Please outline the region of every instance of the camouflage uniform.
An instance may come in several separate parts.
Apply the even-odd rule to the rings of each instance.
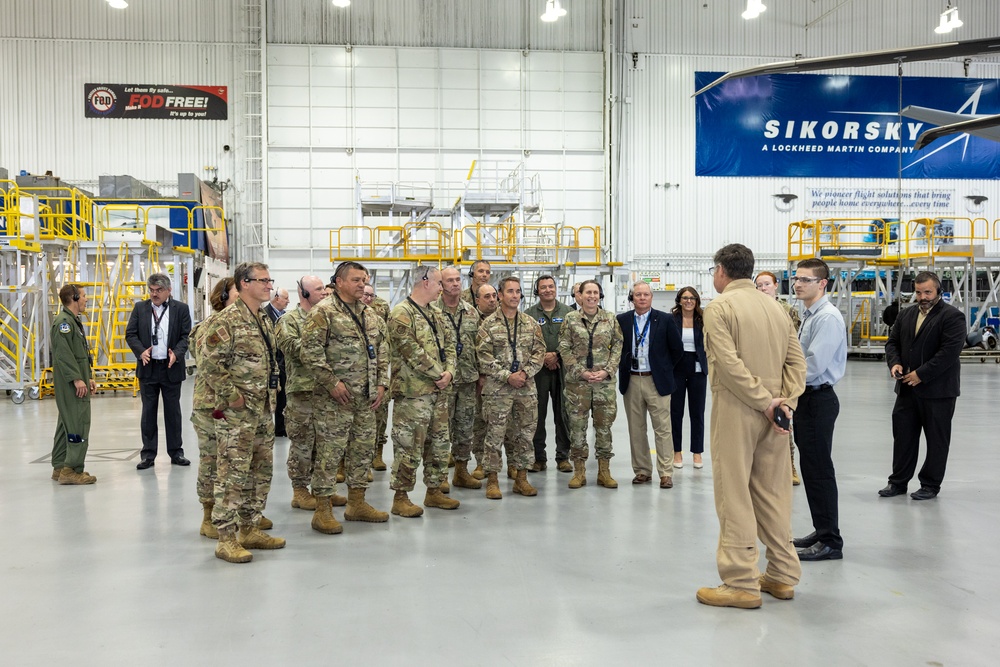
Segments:
[[[473,287],[471,286],[467,289],[463,290],[460,294],[460,299],[474,308],[476,307],[476,301],[475,296],[473,292]]]
[[[446,323],[458,343],[462,343],[462,351],[457,357],[455,376],[452,385],[454,389],[449,395],[448,405],[449,415],[451,451],[455,461],[470,461],[473,442],[473,431],[478,411],[477,383],[479,376],[476,349],[476,341],[480,320],[477,310],[460,300],[458,305],[453,309],[446,307],[442,301],[437,302]],[[481,449],[477,454],[481,457]]]
[[[487,377],[482,394],[483,415],[486,423],[484,468],[487,473],[497,473],[500,469],[500,450],[505,440],[509,441],[508,465],[520,470],[526,469],[533,461],[531,441],[537,419],[537,392],[533,379],[542,366],[545,350],[545,344],[540,327],[529,315],[519,312],[514,320],[507,320],[499,307],[495,312],[482,321],[477,337],[477,348],[479,372]],[[526,372],[528,380],[523,388],[517,389],[507,383],[514,359],[510,343],[513,339],[520,369]]]
[[[317,448],[311,484],[313,494],[318,497],[333,496],[336,484],[336,473],[340,460],[344,458],[346,480],[349,488],[367,489],[367,475],[371,465],[375,443],[376,414],[371,407],[379,386],[387,387],[389,354],[385,323],[362,303],[344,304],[335,293],[310,309],[302,334],[301,361],[312,370],[315,382],[314,403]],[[329,394],[341,380],[351,394],[347,404],[341,404]],[[367,345],[371,345],[375,353],[375,359],[369,357]],[[350,313],[354,314],[364,331],[359,328]]]
[[[381,452],[387,442],[387,434],[389,403],[390,403],[388,394],[376,412],[376,435],[375,452]],[[383,321],[387,326],[389,320],[391,308],[388,302],[380,297],[375,296],[370,307]]]
[[[204,341],[204,333],[218,313],[212,313],[209,317],[193,327],[189,335],[190,349],[197,371],[194,384],[191,420],[199,441],[199,464],[196,485],[197,492],[200,503],[214,503],[214,489],[217,478],[217,444],[215,430],[215,420],[212,416],[213,411],[221,402],[207,384],[201,358]]]
[[[423,480],[428,489],[437,489],[447,474],[449,448],[449,397],[454,391],[452,385],[440,391],[434,383],[445,371],[455,374],[456,359],[454,334],[442,312],[433,304],[420,308],[436,329],[437,336],[413,302],[409,300],[394,307],[389,320],[389,332],[391,340],[391,396],[395,400],[392,419],[393,464],[390,488],[399,491],[413,491],[416,471],[423,459]]]
[[[617,396],[615,390],[615,379],[623,344],[623,336],[615,315],[600,308],[592,318],[585,315],[582,310],[572,311],[565,317],[559,336],[559,353],[565,368],[565,385],[564,394],[567,406],[566,411],[570,421],[571,457],[572,461],[585,461],[588,457],[587,429],[589,416],[592,411],[595,431],[595,454],[598,459],[608,459],[612,457],[611,427],[617,415]],[[580,378],[582,373],[588,370],[605,370],[609,377],[598,383],[590,383]],[[588,349],[592,349],[592,368],[587,366]],[[593,343],[591,348],[589,331],[593,333]]]
[[[207,389],[216,397],[217,407],[222,410],[223,418],[214,420],[218,455],[212,523],[220,532],[235,526],[257,528],[269,493],[273,467],[274,426],[273,413],[276,402],[276,389],[269,389],[269,375],[279,373],[274,355],[277,349],[270,318],[261,310],[254,314],[242,300],[238,300],[205,323],[198,335],[202,337],[203,347],[200,359]],[[246,404],[240,408],[233,408],[228,405],[242,397]]]
[[[53,370],[53,382],[58,414],[51,459],[55,472],[67,467],[78,473],[84,473],[84,463],[89,444],[89,432],[91,424],[90,386],[92,358],[82,322],[63,305],[51,324],[50,336],[51,356]],[[83,398],[77,397],[74,382],[81,379],[87,385],[87,393]]]
[[[287,313],[278,320],[276,332],[277,343],[284,355],[287,378],[286,387],[286,404],[284,413],[286,429],[290,440],[287,462],[287,472],[293,488],[304,488],[309,486],[312,476],[317,437],[314,419],[313,398],[315,383],[310,369],[303,363],[301,354],[302,330],[308,317],[308,313],[300,307]]]

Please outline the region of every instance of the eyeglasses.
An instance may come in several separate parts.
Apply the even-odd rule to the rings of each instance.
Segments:
[[[797,276],[792,276],[788,279],[793,283],[798,282],[806,283],[806,284],[820,281],[822,278],[815,277]]]
[[[274,279],[266,278],[247,278],[243,280],[246,282],[257,282],[262,283],[268,285],[272,285],[275,281]]]
[[[718,268],[718,265],[715,265],[708,269],[709,274],[714,276],[715,273],[717,268]]]
[[[697,301],[696,297],[690,296],[683,296],[678,300],[683,301]]]

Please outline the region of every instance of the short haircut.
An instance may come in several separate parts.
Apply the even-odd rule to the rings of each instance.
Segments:
[[[233,277],[227,276],[215,284],[210,295],[210,303],[213,310],[218,313],[230,304],[228,297],[230,291],[236,283]]]
[[[486,266],[491,268],[491,263],[487,260],[481,259],[474,262],[471,267],[471,271],[474,272],[477,266],[481,264],[485,264]]]
[[[250,280],[255,271],[268,271],[268,265],[258,262],[245,262],[237,266],[234,272],[234,278],[236,285],[238,291],[242,291],[242,282]]]
[[[441,269],[442,275],[446,271],[454,271],[460,276],[462,275],[462,271],[460,267],[453,265],[448,266]]]
[[[714,264],[722,266],[727,276],[732,280],[741,279],[748,279],[752,278],[755,261],[752,251],[747,247],[741,244],[729,244],[718,250],[713,257]]]
[[[352,261],[342,261],[337,267],[334,274],[331,278],[331,285],[335,284],[337,279],[346,277],[349,270],[359,270],[363,272],[367,275],[369,275],[366,267],[358,262]]]
[[[70,283],[64,285],[59,291],[59,296],[60,300],[63,305],[68,305],[72,302],[75,295],[79,295],[82,288],[79,284]]]
[[[939,277],[936,273],[928,271],[921,271],[916,276],[914,280],[915,285],[920,283],[933,282],[936,287],[938,292],[941,293],[943,289],[941,281]]]
[[[634,295],[635,289],[640,286],[646,286],[651,292],[652,290],[648,282],[643,280],[639,280],[634,283],[631,289]]]
[[[419,265],[414,268],[414,285],[419,281],[428,280],[430,275],[439,270],[435,267],[430,265]]]
[[[602,299],[603,297],[603,288],[599,282],[593,279],[588,279],[580,283],[579,292],[582,296],[585,285],[591,284],[597,287]]]
[[[809,258],[798,262],[796,269],[809,269],[815,271],[817,277],[821,279],[829,279],[830,273],[829,266],[823,260],[816,258]]]
[[[149,276],[147,280],[147,285],[149,288],[156,287],[171,289],[172,285],[168,276],[162,273],[154,273]]]
[[[506,276],[500,280],[498,286],[497,290],[498,294],[503,292],[505,288],[506,283],[511,282],[516,282],[520,288],[521,281],[519,277],[515,276]]]
[[[497,289],[489,283],[484,283],[486,284],[481,285],[478,290],[475,296],[478,299],[482,294],[483,288],[488,288],[494,292],[494,296],[498,295]]]
[[[534,288],[536,291],[539,289],[541,282],[547,280],[551,280],[556,285],[556,280],[554,276],[547,274],[539,276],[535,281]]]
[[[572,292],[575,295],[580,293],[581,282],[578,282],[573,285]]]

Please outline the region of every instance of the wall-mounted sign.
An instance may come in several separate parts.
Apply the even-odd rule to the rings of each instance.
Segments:
[[[805,208],[808,214],[825,215],[833,213],[857,213],[863,215],[879,214],[881,216],[890,216],[901,212],[908,214],[922,214],[927,217],[942,215],[953,214],[956,208],[954,190],[929,188],[916,189],[879,188],[857,187],[818,187],[806,186]]]
[[[186,119],[191,120],[226,120],[228,116],[228,88],[224,86],[189,86],[134,84],[99,84],[87,83],[85,87],[85,117],[94,118]]]
[[[960,134],[937,141],[919,151],[913,150],[917,137],[934,124],[899,115],[901,96],[903,108],[911,105],[951,113],[979,115],[1000,113],[1000,81],[991,79],[908,77],[901,79],[885,76],[775,74],[728,81],[696,97],[696,176],[723,176],[969,179],[1000,179],[1000,143]],[[695,72],[696,90],[720,77],[719,73]]]

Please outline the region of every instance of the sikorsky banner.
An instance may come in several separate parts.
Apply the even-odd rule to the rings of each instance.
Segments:
[[[1000,143],[964,134],[946,137],[918,151],[913,147],[920,133],[935,126],[904,109],[922,107],[925,113],[965,114],[969,119],[979,115],[1000,113],[1000,80],[960,78],[903,77],[839,75],[775,74],[727,81],[696,98],[696,174],[700,176],[830,177],[928,179],[1000,179]],[[695,89],[717,79],[720,73],[696,72]]]
[[[184,119],[191,120],[226,120],[228,116],[228,90],[226,86],[190,86],[131,84],[101,84],[87,83],[85,87],[85,117],[94,118]]]

